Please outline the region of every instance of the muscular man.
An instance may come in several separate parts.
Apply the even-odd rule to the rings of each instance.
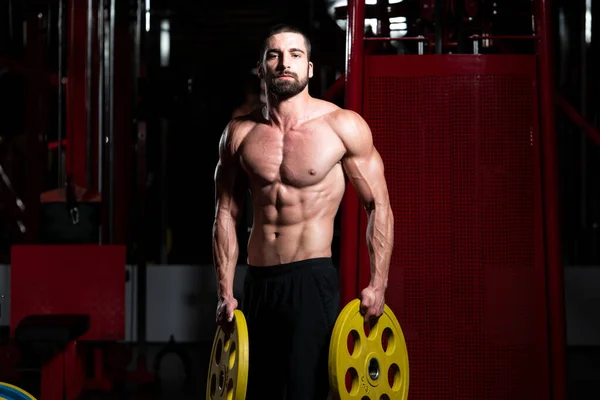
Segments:
[[[247,318],[250,344],[250,360],[247,399],[270,399],[319,400],[327,398],[329,391],[327,364],[329,340],[339,309],[338,276],[331,260],[331,247],[335,216],[345,191],[345,172],[365,207],[369,220],[366,236],[370,258],[371,282],[361,293],[361,309],[367,320],[382,315],[393,241],[393,219],[382,160],[374,145],[369,127],[360,115],[309,96],[307,85],[313,74],[313,65],[310,61],[311,46],[307,37],[293,27],[281,25],[271,29],[264,42],[257,71],[267,87],[267,105],[245,116],[232,119],[224,131],[219,146],[220,158],[215,172],[216,194],[216,212],[213,244],[218,290],[217,323],[224,324],[231,320],[238,303],[233,294],[234,273],[238,256],[236,225],[243,206],[244,193],[249,189],[253,203],[253,226],[248,245],[248,269],[241,309]]]

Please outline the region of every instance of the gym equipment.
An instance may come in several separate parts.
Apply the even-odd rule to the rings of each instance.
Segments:
[[[33,361],[42,366],[39,386],[40,398],[73,400],[79,398],[82,392],[90,386],[96,390],[103,390],[108,386],[103,374],[101,352],[94,351],[92,362],[94,366],[94,376],[88,379],[85,349],[104,343],[125,340],[125,303],[126,251],[125,246],[109,245],[96,246],[92,245],[14,245],[11,250],[10,293],[10,326],[11,336],[19,346],[28,348]]]
[[[409,366],[408,353],[403,333],[399,323],[391,309],[385,304],[384,312],[374,324],[365,323],[364,317],[360,312],[360,299],[354,299],[345,306],[337,318],[332,335],[329,350],[329,376],[332,392],[335,399],[369,399],[373,400],[386,399],[407,399],[409,386]]]
[[[21,350],[14,340],[7,340],[6,342],[0,345],[0,382],[20,382],[22,374],[18,367],[22,357]]]
[[[219,326],[215,335],[211,356],[207,384],[207,400],[218,400],[222,399],[235,400],[245,400],[248,378],[249,356],[249,340],[246,320],[244,314],[239,310],[235,310],[230,332]]]
[[[31,394],[20,388],[10,384],[2,382],[0,382],[0,398],[7,400],[36,400]]]
[[[161,369],[164,358],[168,355],[174,355],[180,359],[184,370],[182,375],[184,375],[182,380],[183,388],[186,392],[191,393],[193,389],[194,381],[192,371],[192,360],[185,346],[175,341],[174,335],[171,335],[168,344],[160,350],[158,354],[155,356],[153,366],[153,371],[156,377],[156,381],[159,385],[165,382],[162,381],[166,369],[168,374],[171,368],[167,367],[162,370]]]

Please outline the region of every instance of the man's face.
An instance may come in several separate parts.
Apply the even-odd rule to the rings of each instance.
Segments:
[[[313,77],[313,65],[309,61],[305,42],[303,36],[299,34],[286,32],[277,34],[269,38],[263,59],[259,66],[259,77],[264,80],[267,91],[275,95],[278,99],[283,100],[293,97],[304,90],[308,84],[308,80]]]

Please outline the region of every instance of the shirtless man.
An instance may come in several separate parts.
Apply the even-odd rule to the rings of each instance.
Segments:
[[[219,147],[220,158],[215,171],[216,203],[213,243],[218,292],[217,323],[225,325],[231,320],[238,303],[233,294],[234,273],[238,256],[236,225],[243,206],[244,193],[249,189],[253,203],[253,226],[248,245],[248,269],[241,309],[247,318],[250,346],[250,357],[247,399],[325,400],[329,393],[327,360],[330,335],[339,311],[338,274],[330,259],[335,216],[345,191],[345,172],[365,207],[369,220],[366,236],[370,258],[371,282],[361,293],[361,309],[366,319],[377,318],[383,313],[384,299],[393,244],[393,219],[382,160],[374,147],[370,128],[358,114],[311,97],[308,92],[308,81],[313,75],[310,42],[301,32],[291,26],[281,25],[272,29],[266,37],[258,66],[259,75],[267,87],[267,105],[245,116],[233,119],[224,130]]]

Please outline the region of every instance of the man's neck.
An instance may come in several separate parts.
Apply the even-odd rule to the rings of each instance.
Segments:
[[[279,101],[275,96],[268,94],[267,98],[266,113],[265,117],[284,132],[289,130],[302,123],[307,119],[307,111],[311,98],[306,90],[286,100]]]

